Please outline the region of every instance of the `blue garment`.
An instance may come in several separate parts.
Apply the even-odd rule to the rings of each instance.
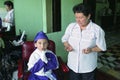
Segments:
[[[55,54],[54,54],[50,52],[46,52],[46,55],[48,62],[46,63],[40,59],[38,60],[30,70],[31,73],[28,80],[51,80],[47,77],[49,76],[43,75],[45,76],[41,75],[43,76],[39,75],[34,74],[42,69],[45,69],[43,70],[45,74],[47,72],[50,70],[51,70],[51,71],[57,68],[58,68],[58,62],[56,57]],[[56,79],[50,79],[53,80],[57,80],[55,75],[52,71],[51,73],[51,75]]]

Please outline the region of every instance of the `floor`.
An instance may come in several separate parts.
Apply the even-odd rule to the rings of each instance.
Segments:
[[[117,78],[114,80],[120,80],[120,73],[119,75],[120,71],[120,28],[119,30],[120,25],[117,25],[116,29],[114,31],[114,26],[110,31],[108,30],[105,31],[106,35],[107,50],[106,52],[101,52],[98,57],[98,68],[103,72],[104,72],[109,75],[115,77],[113,78]]]
[[[99,53],[98,60],[98,69],[105,73],[114,77],[118,80],[120,80],[120,73],[119,75],[120,71],[120,43],[118,44],[112,45],[112,47],[108,48],[108,50],[107,51],[103,53]]]

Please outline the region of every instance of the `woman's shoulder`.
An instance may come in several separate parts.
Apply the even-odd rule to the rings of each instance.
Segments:
[[[91,29],[97,34],[101,33],[105,33],[103,29],[101,28],[102,27],[97,24],[93,22],[91,25]]]
[[[91,22],[92,26],[95,30],[102,30],[101,26],[100,26],[97,24],[93,22]]]

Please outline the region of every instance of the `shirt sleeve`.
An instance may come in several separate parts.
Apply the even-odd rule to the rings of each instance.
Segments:
[[[14,16],[12,11],[10,14],[10,17],[9,22],[12,23],[13,23]]]
[[[27,65],[28,65],[28,70],[33,73],[35,73],[39,71],[43,68],[45,64],[43,60],[42,62],[42,60],[38,54],[37,53],[37,48],[31,55],[30,57]]]
[[[45,64],[44,68],[44,72],[45,72],[52,69],[53,71],[53,69],[57,69],[59,65],[57,58],[54,53],[47,52],[46,54],[47,60],[48,58],[48,63]]]
[[[62,42],[67,42],[70,36],[72,28],[72,26],[73,25],[69,24],[65,31],[65,32],[62,38]]]
[[[30,72],[35,73],[42,69],[45,64],[40,58],[39,61],[34,64],[34,65],[30,70]]]
[[[36,49],[30,56],[29,60],[27,64],[28,66],[28,70],[30,70],[33,66],[34,68],[34,65],[38,62],[39,64],[40,60],[38,59],[40,59],[38,54],[36,54]],[[42,60],[41,59],[41,61],[42,61]]]
[[[100,28],[98,32],[97,30],[97,35],[96,33],[97,37],[96,44],[102,51],[106,51],[106,45],[105,36],[105,32],[101,29]]]

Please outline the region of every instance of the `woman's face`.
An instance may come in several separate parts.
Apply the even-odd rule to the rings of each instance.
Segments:
[[[82,13],[75,13],[76,22],[81,26],[84,27],[89,23],[90,15],[86,16]]]
[[[11,6],[5,5],[6,10],[9,11],[11,10]]]
[[[48,40],[44,39],[38,39],[36,43],[35,42],[35,47],[36,47],[41,51],[43,51],[47,49],[48,45]]]

